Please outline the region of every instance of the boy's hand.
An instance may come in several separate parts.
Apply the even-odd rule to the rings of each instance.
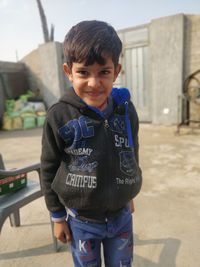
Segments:
[[[71,240],[71,235],[68,225],[66,221],[61,221],[63,222],[54,222],[54,236],[59,240],[64,243],[70,242]]]
[[[135,209],[134,202],[132,199],[130,202],[130,209],[131,213],[134,213]]]

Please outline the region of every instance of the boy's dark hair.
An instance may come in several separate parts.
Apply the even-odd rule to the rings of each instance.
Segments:
[[[122,44],[114,28],[110,25],[105,22],[93,20],[91,21],[83,21],[72,27],[65,37],[63,45],[64,49],[64,54],[66,58],[66,62],[71,69],[73,62],[79,63],[84,62],[86,66],[92,64],[96,62],[101,65],[105,65],[107,57],[111,57],[116,68],[122,48]]]

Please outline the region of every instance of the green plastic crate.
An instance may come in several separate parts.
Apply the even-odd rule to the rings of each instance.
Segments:
[[[2,195],[13,192],[14,191],[18,190],[26,186],[27,184],[27,175],[25,172],[24,174],[20,174],[15,176],[5,177],[7,178],[1,178],[0,176],[0,195]]]
[[[40,127],[44,125],[45,120],[46,116],[37,116],[37,126]]]
[[[36,116],[25,116],[27,117],[23,116],[23,129],[27,129],[36,127]]]

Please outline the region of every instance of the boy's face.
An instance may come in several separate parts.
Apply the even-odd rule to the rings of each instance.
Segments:
[[[71,70],[66,63],[63,66],[64,71],[73,85],[74,89],[76,93],[86,104],[97,108],[101,110],[105,109],[107,105],[107,99],[110,94],[112,89],[113,83],[116,79],[121,69],[120,63],[116,68],[111,58],[108,58],[104,65],[100,65],[96,63],[87,66],[83,63],[73,63]]]

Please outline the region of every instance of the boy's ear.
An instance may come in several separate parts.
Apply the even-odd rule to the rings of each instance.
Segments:
[[[64,62],[63,67],[64,72],[67,76],[68,78],[72,83],[73,78],[72,80],[72,72],[70,67],[65,63]]]
[[[114,77],[114,81],[113,81],[114,83],[117,78],[120,72],[122,67],[121,64],[118,64],[115,69]]]

